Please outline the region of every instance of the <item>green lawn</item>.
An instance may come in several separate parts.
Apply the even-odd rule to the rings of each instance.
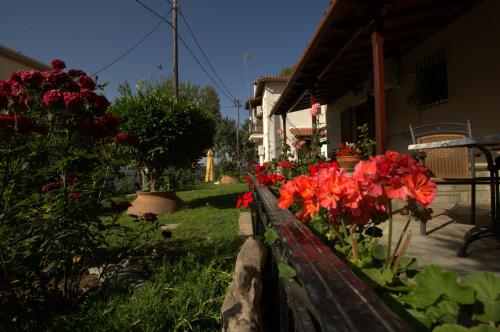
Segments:
[[[239,210],[234,208],[239,194],[248,189],[246,184],[224,185],[201,184],[189,190],[177,192],[187,205],[182,211],[160,217],[161,224],[181,224],[173,232],[172,238],[167,240],[155,233],[146,249],[141,249],[152,276],[142,289],[132,292],[117,281],[109,284],[93,294],[81,310],[74,314],[62,316],[54,320],[50,330],[59,331],[213,331],[220,330],[220,310],[225,292],[232,277],[236,254],[242,242],[237,235]],[[130,225],[135,222],[125,217],[120,219],[120,223]]]

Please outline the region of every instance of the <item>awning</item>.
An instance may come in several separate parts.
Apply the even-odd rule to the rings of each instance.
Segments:
[[[322,104],[330,104],[359,86],[369,78],[373,60],[371,37],[376,25],[384,39],[384,59],[399,58],[427,38],[448,25],[483,0],[385,0],[377,1],[333,0],[313,36],[282,94],[270,114],[281,114],[307,108],[311,106],[310,95],[313,90],[316,101]]]

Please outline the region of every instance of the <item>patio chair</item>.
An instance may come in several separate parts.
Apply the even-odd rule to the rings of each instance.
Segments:
[[[475,156],[474,149],[462,148],[441,148],[427,150],[419,153],[420,158],[423,159],[426,165],[432,173],[432,180],[438,185],[471,185],[471,195],[470,199],[471,205],[471,224],[475,224],[476,206],[476,184],[489,184],[489,178],[485,177],[482,178],[476,177],[475,160]],[[464,123],[438,123],[415,126],[409,125],[411,135],[413,144],[434,142],[472,137],[472,133],[470,121],[468,120]],[[422,235],[427,235],[426,222],[421,221],[420,231]]]

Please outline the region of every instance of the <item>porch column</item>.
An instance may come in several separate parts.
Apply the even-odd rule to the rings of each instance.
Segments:
[[[371,34],[371,39],[373,55],[374,86],[375,108],[376,138],[377,148],[377,154],[381,154],[385,152],[387,148],[386,110],[385,93],[384,70],[383,38],[377,29]]]
[[[282,121],[282,126],[283,140],[282,145],[283,143],[282,149],[282,153],[285,154],[285,160],[288,160],[288,155],[287,157],[288,151],[287,147],[286,149],[287,143],[287,134],[286,129],[287,131],[286,124],[287,113],[283,113],[282,115],[281,113]]]
[[[312,113],[311,112],[312,120],[312,134],[313,136],[311,142],[312,156],[314,157],[318,157],[319,155],[319,151],[318,153],[319,147],[317,137],[318,136],[317,127],[317,115]],[[311,106],[318,102],[317,101],[314,91],[311,91],[310,96],[310,100]]]

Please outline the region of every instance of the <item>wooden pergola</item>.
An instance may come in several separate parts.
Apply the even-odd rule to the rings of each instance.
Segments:
[[[372,70],[374,84],[376,137],[378,154],[385,151],[387,145],[385,91],[384,86],[384,58],[399,58],[430,36],[448,25],[483,0],[381,0],[377,1],[359,0],[333,0],[329,6],[281,96],[272,110],[271,115],[281,114],[284,120],[287,113],[309,108],[312,103],[331,104],[367,81]]]

